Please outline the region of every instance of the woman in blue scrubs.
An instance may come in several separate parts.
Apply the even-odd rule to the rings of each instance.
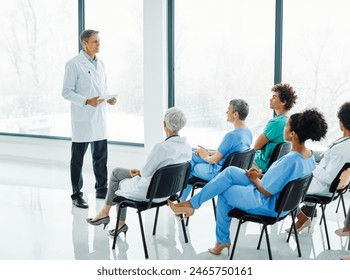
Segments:
[[[187,217],[193,215],[195,210],[199,208],[204,202],[218,195],[216,226],[216,246],[208,251],[215,255],[219,255],[224,248],[230,248],[230,228],[231,218],[226,214],[233,208],[239,208],[249,213],[270,216],[277,216],[275,210],[275,204],[284,186],[290,181],[303,177],[312,173],[316,166],[316,163],[312,151],[306,148],[305,141],[309,139],[314,141],[318,141],[325,137],[327,130],[327,124],[322,114],[315,109],[309,109],[301,113],[293,114],[288,120],[284,130],[284,139],[292,143],[292,151],[288,154],[277,161],[270,167],[262,178],[262,171],[254,168],[249,170],[245,170],[235,167],[228,167],[210,182],[197,194],[187,201],[175,204],[170,201],[167,202],[175,214],[183,214]]]

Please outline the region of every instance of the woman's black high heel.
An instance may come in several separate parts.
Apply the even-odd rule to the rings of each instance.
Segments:
[[[125,224],[117,230],[117,236],[122,232],[123,232],[125,237],[126,237],[126,233],[128,230],[128,226]],[[108,231],[111,236],[114,236],[115,234],[115,230],[113,229],[114,230],[110,230]]]
[[[104,228],[102,229],[105,229],[107,225],[108,225],[110,221],[110,217],[108,216],[101,218],[97,220],[93,221],[92,218],[87,218],[86,221],[90,224],[96,226],[103,224],[104,224]]]

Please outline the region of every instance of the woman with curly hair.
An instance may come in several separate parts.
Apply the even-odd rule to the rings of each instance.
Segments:
[[[310,109],[301,113],[293,114],[288,120],[284,130],[284,139],[292,143],[292,151],[274,163],[264,175],[263,178],[261,171],[255,168],[249,170],[245,170],[235,167],[228,167],[210,182],[197,194],[187,201],[175,204],[170,201],[167,202],[175,214],[183,214],[187,217],[193,215],[195,210],[199,208],[204,202],[218,195],[216,225],[216,245],[208,251],[215,255],[219,255],[223,249],[230,247],[230,228],[231,218],[226,214],[233,208],[238,208],[250,213],[276,217],[275,206],[277,200],[284,186],[290,181],[303,177],[312,173],[316,166],[316,163],[312,151],[306,148],[305,141],[309,139],[314,141],[318,141],[325,137],[328,127],[323,115],[315,109]]]
[[[329,191],[330,186],[335,177],[346,162],[350,162],[350,153],[348,152],[350,149],[350,102],[346,102],[340,106],[337,116],[339,120],[339,126],[342,136],[335,141],[331,145],[323,154],[322,159],[313,172],[313,178],[308,189],[307,194],[314,195],[330,196],[332,195]],[[311,217],[315,203],[305,202],[297,216],[296,227],[298,232],[308,227],[311,227]],[[350,229],[350,217],[348,224]],[[315,208],[314,217],[317,210]]]

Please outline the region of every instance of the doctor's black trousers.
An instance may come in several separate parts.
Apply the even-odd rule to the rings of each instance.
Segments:
[[[72,200],[76,199],[83,196],[83,192],[81,190],[83,186],[82,168],[84,159],[84,156],[90,143],[93,163],[93,168],[95,176],[96,181],[95,186],[96,194],[106,195],[107,191],[107,139],[91,142],[72,142],[71,151],[70,173],[71,173],[72,194],[71,196]]]

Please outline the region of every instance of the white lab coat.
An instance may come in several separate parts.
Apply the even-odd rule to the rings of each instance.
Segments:
[[[350,136],[345,138],[341,138],[334,142],[335,145],[329,149],[324,153],[324,156],[313,172],[313,178],[308,189],[307,194],[316,194],[328,196],[332,196],[329,192],[329,188],[331,184],[335,177],[346,162],[350,162]]]
[[[96,96],[100,96],[108,94],[104,64],[101,60],[96,58],[97,62],[96,67],[92,64],[81,50],[77,56],[68,61],[65,67],[65,73],[62,94],[63,97],[71,102],[71,115],[72,137],[72,142],[91,142],[107,139],[106,120],[106,104],[105,102],[96,107],[85,105],[86,100]]]
[[[117,196],[122,196],[130,199],[142,201],[147,201],[146,196],[151,179],[156,170],[167,165],[187,162],[191,160],[192,152],[192,148],[186,141],[185,137],[176,136],[168,139],[155,145],[148,157],[141,170],[140,169],[141,176],[137,176],[125,179],[120,182],[119,188],[116,192]],[[160,202],[168,199],[166,198],[155,199],[154,202]]]

